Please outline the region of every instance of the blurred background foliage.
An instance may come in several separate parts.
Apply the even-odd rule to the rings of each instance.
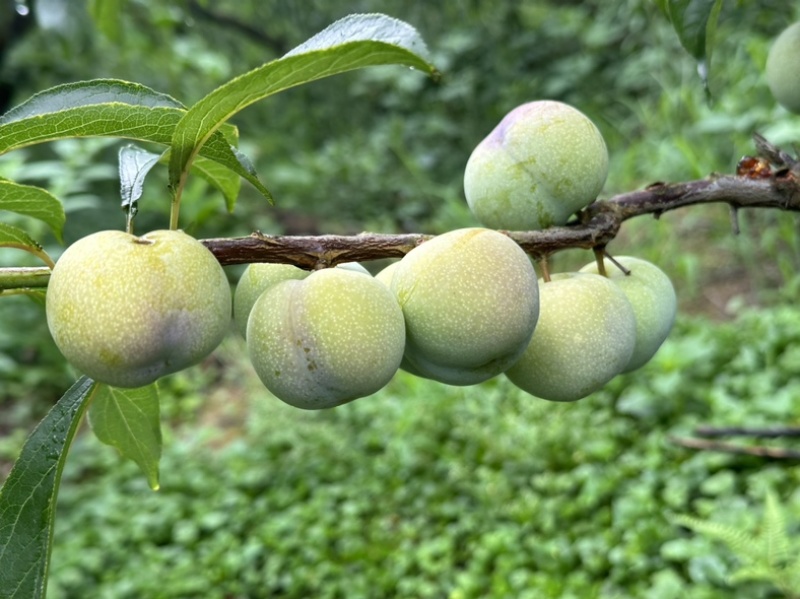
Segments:
[[[202,366],[163,381],[164,419],[170,424],[161,494],[150,495],[134,470],[85,434],[68,464],[54,565],[53,597],[109,596],[193,597],[205,589],[208,597],[730,597],[726,576],[736,558],[667,524],[666,514],[683,512],[755,523],[765,484],[774,485],[800,522],[798,467],[675,449],[666,438],[703,420],[789,424],[798,420],[795,383],[800,317],[793,309],[800,287],[797,218],[777,211],[741,213],[742,234],[733,237],[726,208],[714,205],[629,221],[609,251],[654,260],[672,277],[680,298],[681,322],[655,362],[575,406],[541,404],[499,380],[471,389],[446,388],[400,374],[386,392],[327,413],[305,415],[281,406],[255,383],[236,338]],[[140,82],[190,105],[226,80],[279,56],[340,17],[357,12],[384,12],[417,26],[444,78],[438,84],[413,71],[389,67],[348,74],[287,91],[236,115],[242,147],[277,200],[273,208],[246,184],[234,214],[226,214],[223,200],[200,179],[191,180],[182,205],[182,226],[200,238],[267,233],[439,232],[475,224],[462,197],[461,176],[470,151],[512,107],[532,99],[558,99],[576,106],[596,121],[608,144],[612,168],[602,198],[659,181],[680,181],[733,172],[740,156],[754,153],[753,132],[789,149],[800,141],[800,120],[774,104],[762,75],[771,38],[800,16],[800,5],[777,0],[727,1],[721,13],[711,68],[711,103],[707,102],[694,63],[651,0],[442,0],[438,2],[283,0],[3,0],[0,10],[0,112],[53,85],[104,76]],[[0,480],[30,428],[73,380],[47,334],[41,307],[17,297],[0,300]],[[116,161],[123,140],[92,139],[40,145],[0,157],[0,176],[45,186],[64,201],[68,216],[66,243],[100,228],[122,227]],[[147,180],[136,229],[165,228],[168,216],[165,168],[156,168]],[[592,258],[586,251],[568,251],[554,258],[555,270],[579,267]],[[56,256],[61,249],[43,228],[20,220]],[[0,251],[0,265],[28,263],[19,252]],[[754,585],[742,597],[768,596],[771,587]]]

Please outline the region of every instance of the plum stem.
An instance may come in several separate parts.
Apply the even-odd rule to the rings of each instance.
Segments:
[[[625,276],[630,276],[633,272],[627,268],[610,254],[604,250],[604,257],[614,264],[619,270],[623,272]]]

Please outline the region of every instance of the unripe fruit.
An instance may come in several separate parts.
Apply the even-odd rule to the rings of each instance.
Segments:
[[[605,269],[609,279],[620,287],[632,305],[636,321],[636,341],[632,357],[622,372],[629,372],[639,368],[650,360],[665,340],[674,324],[677,308],[677,299],[672,283],[665,273],[655,265],[647,261],[632,257],[623,256],[614,258],[630,272],[625,273],[609,260],[604,260]],[[597,261],[585,265],[579,272],[598,273]]]
[[[370,276],[342,268],[330,268],[314,272],[302,280],[286,280],[269,287],[257,300],[250,314],[247,331],[247,345],[251,361],[260,379],[276,397],[297,408],[316,409],[333,407],[376,392],[388,383],[399,367],[402,358],[405,340],[405,328],[402,313],[393,295],[384,285]]]
[[[505,373],[516,386],[537,397],[553,401],[576,401],[599,389],[623,370],[632,356],[636,334],[636,325],[633,309],[621,289],[604,276],[586,273],[554,274],[551,281],[540,285],[540,312],[539,321],[530,343],[522,357]]]
[[[775,100],[789,111],[800,114],[800,21],[788,27],[777,37],[769,51],[766,66],[766,80]]]
[[[464,179],[464,189],[467,201],[474,215],[485,226],[498,229],[536,230],[566,223],[570,216],[594,201],[604,185],[608,172],[608,152],[601,133],[588,117],[573,107],[556,101],[537,101],[524,104],[509,112],[488,136],[475,147],[466,165]]]
[[[402,367],[412,373],[453,385],[467,385],[479,383],[499,374],[513,364],[528,344],[538,316],[538,287],[535,272],[529,258],[518,245],[506,236],[488,229],[472,228],[452,231],[433,238],[410,251],[395,267],[390,286],[403,310],[407,331],[406,352]]]
[[[58,348],[73,366],[96,381],[119,387],[140,387],[199,362],[217,347],[229,328],[231,315],[231,292],[224,271],[212,253],[200,242],[180,231],[157,231],[138,237],[119,231],[110,230],[92,234],[71,245],[61,256],[52,272],[47,291],[46,310],[48,325]]]
[[[292,265],[268,263],[252,263],[246,268],[237,284],[233,299],[233,306],[234,322],[237,330],[244,338],[246,335],[247,323],[250,312],[257,299],[266,289],[279,282],[291,279],[303,279],[310,275],[311,271],[304,270]]]
[[[246,336],[247,323],[251,309],[260,295],[268,288],[275,284],[284,280],[294,279],[296,280],[303,279],[310,275],[312,271],[302,269],[292,265],[272,263],[254,263],[247,266],[237,285],[233,300],[234,312],[234,320],[237,331],[244,337]],[[336,268],[341,268],[371,276],[368,270],[357,262],[339,264]]]
[[[389,288],[391,288],[391,284],[394,273],[397,268],[399,264],[399,260],[391,263],[378,272],[375,276],[375,278],[384,284]]]

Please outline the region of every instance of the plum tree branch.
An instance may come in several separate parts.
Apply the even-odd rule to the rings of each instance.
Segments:
[[[614,239],[625,221],[638,216],[651,215],[658,217],[663,213],[695,205],[726,204],[736,213],[740,209],[761,208],[800,212],[800,162],[773,147],[757,135],[756,144],[764,158],[745,158],[740,162],[736,175],[712,175],[705,179],[678,183],[655,183],[641,190],[624,193],[592,203],[567,225],[538,231],[503,231],[537,261],[557,252],[570,248],[601,249]],[[245,237],[203,239],[204,243],[224,266],[257,262],[285,263],[308,269],[326,268],[344,262],[360,262],[386,258],[400,258],[434,235],[424,234],[379,234],[291,236],[254,233]],[[0,268],[0,290],[9,289],[46,287],[50,268],[37,268]]]
[[[762,178],[753,178],[741,175],[713,176],[706,179],[680,183],[658,183],[641,190],[617,195],[607,200],[600,200],[587,207],[572,224],[539,231],[501,231],[517,242],[533,259],[539,260],[561,250],[572,248],[591,249],[606,246],[617,234],[625,220],[649,214],[657,217],[666,212],[694,205],[717,203],[727,204],[734,209],[767,208],[800,212],[800,173],[788,169]],[[223,265],[263,262],[287,263],[308,269],[321,268],[351,261],[366,261],[384,258],[401,257],[433,235],[421,234],[385,234],[363,233],[357,235],[285,236],[256,233],[246,237],[202,240]]]

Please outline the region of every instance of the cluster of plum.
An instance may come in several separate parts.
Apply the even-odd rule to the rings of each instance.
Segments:
[[[609,163],[605,143],[595,125],[579,111],[560,102],[540,101],[517,107],[476,147],[467,164],[464,179],[466,199],[482,227],[460,229],[433,237],[375,276],[356,263],[309,272],[287,264],[250,264],[240,280],[233,299],[221,265],[201,243],[179,231],[157,231],[137,238],[119,231],[100,231],[77,242],[66,250],[53,270],[47,296],[47,318],[55,342],[73,366],[98,381],[120,387],[140,387],[200,361],[220,343],[229,327],[232,308],[237,329],[245,336],[251,361],[262,382],[275,396],[292,405],[308,409],[329,408],[379,391],[399,369],[451,385],[473,385],[505,373],[514,384],[535,396],[556,401],[573,401],[590,394],[621,372],[635,369],[649,360],[667,336],[675,317],[675,294],[669,279],[654,265],[628,256],[606,265],[601,276],[594,261],[579,272],[558,274],[539,281],[530,258],[515,242],[495,229],[539,229],[562,224],[595,199],[605,181]]]
[[[73,366],[98,381],[120,387],[138,387],[199,362],[218,346],[229,328],[232,308],[237,328],[246,337],[250,358],[261,380],[277,397],[295,406],[312,409],[330,407],[377,392],[400,369],[452,385],[472,385],[504,373],[516,385],[535,396],[556,401],[576,401],[601,387],[617,374],[639,368],[651,358],[671,330],[676,310],[675,292],[667,276],[656,265],[631,257],[597,260],[576,272],[557,274],[538,281],[531,261],[518,245],[497,230],[533,230],[562,225],[596,198],[608,175],[608,151],[598,128],[579,110],[557,101],[534,101],[516,108],[475,148],[466,165],[463,185],[469,207],[482,226],[452,231],[424,243],[374,277],[357,263],[311,272],[286,265],[254,264],[242,275],[234,299],[221,265],[201,243],[180,231],[156,231],[138,238],[120,231],[102,231],[70,245],[52,271],[46,306],[48,323],[57,346]],[[800,113],[800,23],[795,23],[776,38],[766,64],[766,79],[777,101],[789,110]]]

